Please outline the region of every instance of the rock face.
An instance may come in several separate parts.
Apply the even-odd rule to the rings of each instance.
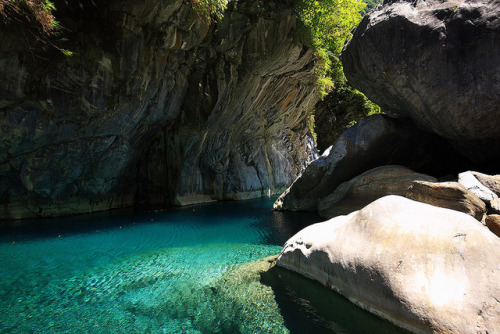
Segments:
[[[438,0],[420,1],[401,0],[397,1],[387,1],[365,16],[355,31],[352,39],[344,49],[341,56],[346,76],[351,84],[361,91],[391,116],[409,117],[421,128],[435,133],[448,140],[465,155],[477,161],[497,161],[500,150],[500,134],[498,130],[500,117],[500,14],[500,4],[497,0],[481,1],[442,1]]]
[[[323,223],[312,225],[299,232],[286,243],[277,261],[277,265],[299,273],[318,281],[342,294],[361,307],[415,333],[495,333],[500,331],[500,281],[496,278],[500,273],[500,240],[483,225],[471,217],[459,212],[435,207],[397,196],[387,196],[350,215],[337,217]]]
[[[490,229],[490,231],[500,238],[500,215],[496,214],[492,214],[494,215],[490,215],[486,216],[485,221],[486,226]]]
[[[367,116],[368,111],[366,107],[366,98],[359,92],[351,88],[349,85],[336,83],[335,87],[322,100],[318,102],[314,108],[314,116],[315,126],[314,130],[317,135],[316,141],[318,151],[323,152],[334,143],[337,138],[351,125],[351,122],[359,120]]]
[[[344,215],[360,209],[377,199],[389,195],[395,195],[404,196],[407,192],[409,186],[416,180],[436,182],[435,178],[424,174],[416,173],[407,168],[402,166],[393,165],[391,166],[383,166],[375,168],[363,173],[349,181],[343,183],[336,188],[334,192],[319,202],[318,209],[319,215],[324,218],[331,218],[340,215]]]
[[[278,210],[316,210],[319,202],[334,191],[339,185],[368,170],[383,165],[399,164],[407,166],[414,170],[420,170],[429,165],[440,165],[441,159],[449,159],[451,150],[440,151],[441,141],[434,136],[418,130],[412,123],[394,119],[381,115],[374,115],[361,120],[354,126],[346,130],[324,154],[318,159],[309,164],[303,174],[279,197],[274,206]]]
[[[62,2],[56,2],[58,19],[68,32],[68,48],[76,54],[67,58],[57,51],[38,57],[31,57],[16,26],[0,25],[3,37],[0,54],[0,218],[15,218],[79,213],[140,204],[187,204],[212,200],[245,198],[281,193],[315,156],[312,140],[308,134],[305,118],[306,113],[317,101],[313,80],[314,58],[311,50],[293,40],[296,23],[294,10],[283,2],[239,0],[237,9],[230,7],[220,22],[210,25],[199,17],[187,0],[154,1],[96,1],[75,8]]]
[[[482,200],[473,193],[469,191],[459,183],[455,182],[446,182],[436,183],[421,181],[415,181],[408,189],[406,197],[413,200],[439,207],[446,208],[458,211],[463,212],[479,220],[481,220],[486,210],[486,205]]]
[[[490,202],[491,209],[490,207],[490,209],[492,213],[496,214],[500,214],[500,199],[495,199]]]
[[[498,193],[497,193],[500,188],[498,185],[498,178],[481,173],[473,172],[468,171],[458,174],[458,182],[462,185],[468,190],[473,193],[481,199],[487,202],[490,202],[498,198]]]

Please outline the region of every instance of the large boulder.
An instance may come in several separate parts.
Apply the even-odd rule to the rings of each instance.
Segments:
[[[481,221],[486,209],[486,205],[482,200],[473,193],[469,191],[458,182],[446,182],[436,183],[421,181],[414,181],[408,189],[406,196],[407,198],[439,207],[446,208],[458,211],[463,212]]]
[[[360,209],[377,199],[389,195],[397,195],[404,196],[412,182],[416,180],[434,182],[438,181],[434,177],[415,172],[403,166],[392,165],[375,168],[363,173],[349,181],[343,183],[336,188],[334,192],[319,202],[318,209],[319,215],[324,218],[331,218],[335,216],[348,214],[352,212]]]
[[[500,4],[497,0],[447,1],[435,0],[423,1],[401,0],[397,1],[387,1],[365,16],[355,31],[352,39],[342,52],[341,59],[349,82],[382,108],[385,112],[393,116],[411,117],[419,127],[433,132],[447,139],[464,154],[477,161],[497,160],[500,152],[500,66]]]
[[[303,173],[276,201],[274,208],[278,210],[316,210],[319,202],[334,191],[341,184],[366,171],[379,166],[396,164],[403,165],[418,171],[424,166],[449,166],[453,160],[453,149],[448,149],[444,143],[434,136],[419,130],[413,123],[402,120],[393,119],[383,115],[374,115],[361,120],[355,125],[345,131],[321,157],[308,165]]]
[[[307,276],[337,291],[359,306],[400,326],[416,333],[500,333],[500,282],[497,278],[500,273],[500,240],[482,224],[466,214],[421,203],[397,196],[387,196],[350,215],[337,217],[325,222],[312,225],[299,232],[286,243],[277,261],[277,265]]]

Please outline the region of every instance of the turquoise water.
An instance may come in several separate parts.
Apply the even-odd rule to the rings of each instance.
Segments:
[[[319,220],[310,214],[273,212],[271,198],[250,201],[209,204],[165,211],[112,213],[44,220],[3,223],[0,236],[0,333],[302,333],[329,333],[396,333],[401,332],[386,323],[358,309],[339,296],[294,274],[275,269],[261,275],[248,263],[269,256],[278,254],[284,242],[302,228]]]

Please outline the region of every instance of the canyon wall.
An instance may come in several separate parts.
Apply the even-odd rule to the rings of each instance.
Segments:
[[[314,59],[312,51],[296,39],[296,18],[292,7],[281,1],[238,1],[237,6],[230,6],[220,21],[210,23],[193,9],[190,3],[182,0],[148,1],[96,1],[78,6],[56,2],[58,18],[69,41],[64,46],[75,53],[69,57],[52,48],[47,51],[30,48],[30,40],[25,40],[21,29],[12,24],[1,24],[4,36],[0,51],[0,217],[4,219],[73,214],[136,205],[190,204],[214,200],[247,198],[281,193],[316,155],[306,124],[305,115],[317,101],[314,83]]]

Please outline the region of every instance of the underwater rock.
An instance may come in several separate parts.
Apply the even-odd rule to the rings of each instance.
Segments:
[[[277,265],[296,272],[319,282],[340,293],[362,308],[415,333],[495,333],[500,331],[500,281],[496,278],[500,273],[500,240],[478,221],[463,213],[436,207],[397,196],[386,196],[372,203],[359,211],[307,227],[288,240],[277,260]]]

